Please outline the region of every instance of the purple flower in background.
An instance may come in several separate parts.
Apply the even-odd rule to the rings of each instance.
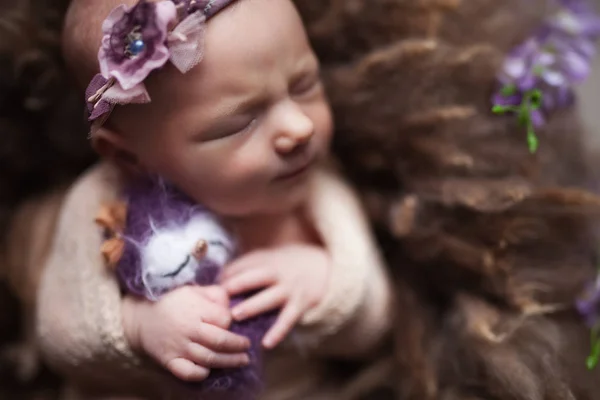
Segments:
[[[522,45],[516,48],[508,55],[503,64],[499,77],[499,81],[504,85],[513,84],[522,90],[526,90],[530,89],[534,86],[535,82],[532,70],[532,66],[539,52],[539,43],[534,39],[530,39]]]
[[[535,107],[527,109],[532,127],[541,127],[550,113],[557,109],[569,106],[574,102],[573,86],[585,80],[590,73],[592,59],[595,55],[595,47],[594,40],[600,36],[600,21],[585,0],[557,0],[558,9],[535,34],[510,52],[504,62],[498,77],[499,89],[492,98],[495,109],[504,112],[511,111],[519,114],[519,119],[524,120],[523,109],[527,106],[524,101],[529,93],[536,90],[543,94],[539,108]]]
[[[557,12],[547,19],[541,28],[523,43],[511,51],[505,59],[498,77],[498,89],[492,96],[493,112],[502,115],[508,113],[515,114],[520,125],[526,127],[530,152],[535,153],[538,147],[538,138],[534,129],[542,126],[552,111],[572,105],[574,98],[573,86],[584,81],[590,75],[592,59],[596,53],[595,42],[600,36],[600,19],[586,0],[556,0]],[[600,271],[595,279],[586,289],[582,297],[576,301],[576,308],[592,331],[592,348],[586,362],[588,369],[593,369],[600,361]]]
[[[166,44],[169,25],[176,20],[177,14],[175,4],[170,1],[163,1],[155,3],[142,0],[130,9],[122,5],[113,10],[104,22],[102,27],[104,35],[99,55],[100,67],[102,76],[107,79],[114,77],[123,90],[127,91],[138,85],[140,85],[150,72],[163,66],[169,60],[169,51]]]
[[[560,8],[558,12],[548,20],[548,26],[557,31],[560,31],[568,35],[581,37],[596,38],[600,33],[600,19],[595,13],[589,3],[581,0],[559,0]]]
[[[584,318],[587,325],[591,328],[597,325],[600,320],[600,276],[598,276],[594,282],[588,285],[582,296],[577,300],[576,305],[578,311]]]

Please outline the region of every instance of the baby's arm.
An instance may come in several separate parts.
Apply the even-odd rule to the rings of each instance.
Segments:
[[[103,265],[99,250],[102,239],[97,227],[92,222],[98,209],[103,203],[115,200],[119,183],[116,172],[105,164],[86,173],[74,186],[65,199],[59,219],[54,241],[41,278],[37,308],[37,335],[41,351],[50,364],[79,385],[96,389],[106,385],[111,390],[128,392],[125,381],[130,379],[134,386],[147,387],[145,382],[156,382],[161,379],[157,372],[131,349],[125,335],[121,321],[122,300],[118,284],[111,274]]]
[[[209,371],[190,370],[190,364],[180,360],[198,359],[207,366],[238,366],[244,354],[236,354],[232,351],[224,358],[215,352],[207,351],[211,347],[224,347],[241,352],[248,344],[245,338],[220,336],[214,345],[196,346],[197,341],[188,339],[192,332],[201,340],[215,338],[214,331],[224,332],[230,321],[226,307],[206,293],[209,288],[183,288],[168,295],[156,303],[136,300],[130,297],[122,298],[115,276],[104,265],[100,255],[101,233],[92,221],[100,206],[115,199],[119,184],[116,172],[104,164],[94,169],[77,182],[66,198],[59,220],[55,240],[45,267],[38,298],[37,329],[41,349],[49,362],[76,383],[90,388],[152,397],[166,388],[174,388],[168,381],[170,377],[157,367],[161,363],[182,378],[203,379]],[[151,354],[159,364],[147,361],[136,352]],[[225,312],[214,312],[219,306]],[[181,354],[184,347],[189,353]],[[169,312],[174,307],[178,312]]]
[[[328,355],[359,356],[367,353],[380,342],[389,327],[391,295],[388,280],[377,249],[359,203],[353,193],[338,179],[323,172],[316,181],[313,199],[309,203],[313,219],[322,236],[326,248],[305,244],[291,245],[247,254],[232,263],[224,273],[224,284],[231,296],[263,288],[259,293],[232,309],[235,318],[243,320],[276,308],[281,309],[277,322],[264,337],[263,344],[269,348],[276,346],[289,332],[293,326],[298,326],[295,335],[297,341]]]
[[[390,279],[363,209],[356,195],[341,178],[328,171],[323,171],[316,180],[310,210],[312,214],[312,219],[321,235],[331,259],[331,269],[325,296],[317,306],[304,314],[296,330],[296,337],[299,343],[303,343],[320,354],[347,357],[369,355],[372,350],[380,344],[390,329],[392,316],[392,293]]]

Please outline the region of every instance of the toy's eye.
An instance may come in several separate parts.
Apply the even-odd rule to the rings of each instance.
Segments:
[[[168,278],[172,278],[176,276],[181,272],[182,272],[185,267],[187,266],[191,259],[191,257],[192,256],[188,255],[183,263],[177,267],[177,269],[170,273],[164,275],[161,277]]]

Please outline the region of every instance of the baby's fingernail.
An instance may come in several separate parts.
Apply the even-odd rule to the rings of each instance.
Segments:
[[[232,311],[232,315],[235,320],[239,320],[243,318],[244,312],[243,314],[243,310],[236,308],[235,307]]]
[[[245,355],[243,359],[242,358],[242,363],[243,365],[247,365],[250,364],[250,359],[248,355]]]
[[[273,341],[270,337],[268,338],[264,338],[263,341],[263,347],[268,348],[266,349],[271,349],[273,345]]]
[[[225,283],[224,282],[223,286],[226,292],[231,293],[233,292],[235,288],[232,285]]]

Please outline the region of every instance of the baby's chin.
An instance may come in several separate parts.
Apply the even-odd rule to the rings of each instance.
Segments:
[[[296,181],[285,182],[281,182],[274,192],[273,199],[272,201],[266,202],[266,211],[273,213],[286,213],[293,212],[300,207],[304,206],[308,200],[310,188],[310,179],[314,171],[310,171],[303,176],[291,178]]]
[[[223,217],[246,219],[263,216],[272,216],[283,215],[295,212],[307,202],[309,193],[308,185],[296,185],[296,186],[263,194],[262,196],[251,199],[247,199],[238,204],[232,204],[226,209],[219,210],[218,208],[214,210],[217,214]]]

